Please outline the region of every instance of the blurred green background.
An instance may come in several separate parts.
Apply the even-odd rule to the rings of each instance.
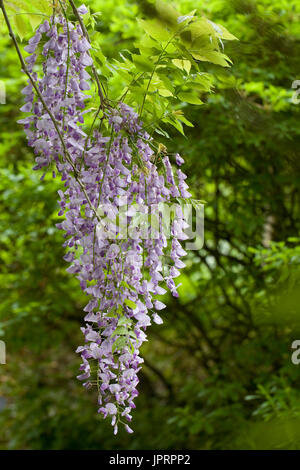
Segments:
[[[168,298],[163,325],[149,328],[149,342],[141,349],[146,362],[140,374],[139,395],[134,413],[134,435],[128,435],[122,431],[114,438],[110,425],[97,415],[96,394],[85,390],[76,378],[80,360],[74,349],[82,342],[83,306],[86,301],[76,279],[66,273],[67,264],[63,261],[62,234],[54,227],[58,220],[57,192],[61,183],[48,175],[42,183],[39,174],[32,171],[33,153],[27,146],[21,126],[17,125],[22,99],[20,92],[25,80],[3,24],[0,39],[0,78],[6,85],[7,103],[0,106],[0,337],[7,345],[7,364],[0,367],[0,449],[300,449],[300,367],[291,363],[291,343],[300,337],[300,241],[299,237],[300,129],[300,105],[293,101],[292,81],[300,80],[300,4],[298,0],[177,0],[175,4],[183,15],[197,7],[199,13],[224,26],[240,40],[225,44],[225,52],[233,61],[233,67],[221,75],[216,66],[214,94],[202,97],[206,104],[201,107],[186,106],[184,112],[196,127],[187,129],[186,137],[175,134],[170,151],[179,151],[186,159],[185,167],[194,198],[205,199],[205,244],[201,251],[188,253],[179,299]],[[103,51],[111,59],[124,49],[132,50],[141,32],[135,18],[154,14],[150,3],[142,0],[86,0],[93,12],[100,11],[96,28],[100,32]]]

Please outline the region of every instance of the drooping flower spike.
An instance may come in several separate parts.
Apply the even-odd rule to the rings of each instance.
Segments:
[[[135,407],[134,400],[137,395],[138,375],[143,360],[139,352],[141,346],[147,340],[146,329],[153,322],[160,324],[162,320],[158,312],[166,307],[157,297],[169,290],[173,296],[178,297],[175,279],[185,265],[181,259],[186,253],[179,242],[187,238],[184,232],[187,226],[182,209],[177,204],[169,232],[164,228],[163,205],[169,206],[180,198],[190,198],[185,174],[178,168],[175,172],[167,154],[158,164],[151,137],[144,130],[138,115],[131,107],[121,102],[114,108],[107,108],[106,115],[109,129],[105,135],[94,129],[84,130],[85,104],[90,76],[86,69],[91,66],[90,45],[79,26],[67,21],[63,16],[56,16],[50,25],[47,20],[40,26],[26,48],[28,53],[27,64],[46,104],[54,116],[65,143],[64,148],[51,118],[36,95],[30,82],[23,90],[25,105],[20,109],[29,114],[22,120],[29,144],[36,154],[35,170],[56,166],[65,187],[59,193],[60,216],[65,215],[65,219],[56,226],[64,231],[66,254],[64,258],[70,265],[68,272],[76,275],[89,300],[85,308],[84,344],[76,349],[82,359],[80,378],[86,388],[97,386],[99,411],[104,418],[109,417],[116,434],[121,423],[128,433],[133,432],[127,423],[132,420],[131,411]],[[35,66],[39,53],[42,58],[42,72]],[[175,162],[180,167],[185,161],[176,153]],[[85,14],[85,6],[78,8],[80,14]]]

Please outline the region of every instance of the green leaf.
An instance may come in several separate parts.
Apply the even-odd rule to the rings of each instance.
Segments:
[[[132,59],[137,69],[144,72],[152,72],[153,68],[153,65],[150,60],[140,55],[132,54]]]
[[[119,318],[118,322],[118,326],[130,325],[131,324],[131,320],[128,318],[124,316],[120,317],[122,318]]]
[[[121,350],[125,346],[127,342],[127,338],[124,336],[117,338],[115,342],[113,344],[112,348],[112,352],[115,352],[117,350]]]
[[[158,126],[159,127],[155,128],[155,132],[158,134],[163,136],[168,139],[170,138],[169,134]]]
[[[211,22],[211,24],[215,25],[216,29],[217,36],[221,38],[221,39],[230,40],[238,40],[238,38],[229,32],[223,25],[217,24]]]
[[[166,74],[169,73],[169,70],[167,70],[160,68],[156,73],[155,75],[163,82],[165,88],[171,92],[174,93],[174,87],[171,81],[167,76]]]
[[[162,121],[170,124],[178,130],[181,134],[185,136],[182,125],[178,120],[170,118],[164,118]]]
[[[210,50],[201,50],[199,54],[199,52],[190,51],[195,59],[202,61],[206,61],[219,65],[226,67],[229,67],[230,65],[228,62],[232,63],[228,56],[222,53],[216,51]]]
[[[134,337],[132,338],[137,339],[136,333],[134,331],[130,331],[129,334],[129,336]]]
[[[160,88],[159,87],[158,92],[161,96],[166,97],[173,96],[173,93],[168,90],[165,88]]]
[[[188,30],[191,31],[192,40],[194,40],[199,37],[206,37],[207,38],[215,36],[216,32],[213,26],[206,18],[203,17],[193,22],[189,25]]]
[[[128,331],[126,327],[124,326],[118,326],[114,332],[112,333],[112,337],[116,336],[117,335],[128,335]]]
[[[146,33],[154,39],[161,42],[162,41],[168,41],[170,36],[170,33],[156,20],[139,20],[139,22],[142,27]]]
[[[194,127],[194,126],[191,122],[187,120],[185,116],[180,114],[178,115],[176,114],[177,119],[181,121],[186,125],[189,127]]]
[[[136,305],[134,301],[133,303],[133,301],[129,299],[125,299],[124,302],[127,306],[134,310],[137,306]]]
[[[27,24],[22,15],[15,15],[14,18],[15,27],[18,35],[22,41],[28,32],[28,28]]]
[[[191,62],[189,60],[179,59],[173,59],[172,62],[175,66],[182,70],[186,71],[189,74],[191,67]]]
[[[49,1],[41,0],[31,0],[27,2],[30,7],[30,9],[31,13],[33,9],[34,11],[38,12],[43,13],[49,16],[52,14],[52,8],[51,6],[52,2],[48,0]]]
[[[28,18],[30,22],[32,28],[34,31],[45,18],[43,17],[45,16],[36,15],[27,15]]]
[[[204,104],[203,101],[200,100],[197,95],[191,92],[180,92],[178,95],[178,97],[181,101],[196,105],[199,105]]]

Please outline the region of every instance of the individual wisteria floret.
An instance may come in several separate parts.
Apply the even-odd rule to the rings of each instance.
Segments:
[[[57,226],[64,231],[66,254],[63,258],[71,264],[67,271],[78,278],[81,289],[90,297],[84,309],[86,325],[82,329],[85,341],[77,350],[82,359],[79,378],[87,389],[96,385],[98,392],[98,412],[109,418],[116,434],[121,423],[128,433],[133,432],[129,425],[139,382],[138,375],[143,360],[140,356],[140,348],[147,339],[146,329],[153,322],[160,324],[163,320],[157,312],[165,308],[165,304],[157,298],[168,290],[178,298],[176,279],[185,265],[181,258],[187,254],[179,243],[188,237],[184,232],[187,226],[182,208],[177,203],[168,235],[164,229],[164,215],[162,207],[190,197],[185,175],[178,167],[175,172],[168,156],[155,153],[153,141],[144,129],[138,115],[131,107],[121,102],[114,108],[105,109],[108,129],[104,134],[92,128],[87,130],[84,126],[84,114],[89,111],[85,105],[91,77],[86,69],[92,65],[90,51],[91,47],[79,26],[67,21],[63,16],[56,16],[50,25],[47,20],[40,26],[26,48],[28,53],[27,64],[45,102],[55,119],[65,143],[64,147],[52,120],[41,101],[36,95],[30,82],[23,90],[25,105],[20,109],[29,114],[19,122],[24,125],[29,145],[33,147],[36,157],[35,169],[50,168],[54,163],[65,186],[59,192],[60,216],[66,216]],[[180,167],[185,161],[176,153],[174,162]],[[39,54],[42,58],[42,72],[36,64]],[[78,10],[81,15],[87,10],[82,6]]]

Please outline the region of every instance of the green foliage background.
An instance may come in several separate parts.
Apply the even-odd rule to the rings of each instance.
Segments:
[[[63,260],[62,235],[55,227],[58,209],[55,195],[61,184],[48,175],[42,183],[39,175],[32,171],[33,154],[27,146],[22,130],[16,123],[22,101],[20,91],[25,80],[5,29],[1,26],[0,49],[0,78],[6,85],[7,103],[0,106],[0,338],[7,344],[7,365],[0,365],[0,449],[300,449],[300,367],[291,363],[291,343],[300,337],[300,284],[299,193],[300,174],[299,145],[300,135],[299,114],[300,106],[292,102],[292,82],[300,78],[300,3],[296,0],[177,0],[176,5],[184,15],[195,8],[209,19],[226,27],[240,41],[226,42],[225,53],[233,60],[233,66],[225,71],[216,65],[202,64],[202,71],[214,73],[214,90],[213,94],[201,93],[202,106],[184,105],[185,116],[195,127],[185,127],[185,137],[170,126],[166,128],[172,140],[160,137],[172,152],[179,151],[187,161],[185,166],[194,198],[205,199],[205,244],[200,252],[189,252],[178,299],[166,298],[168,307],[164,314],[164,325],[149,329],[149,341],[142,351],[145,359],[134,416],[134,433],[131,437],[123,432],[113,437],[109,424],[97,416],[95,392],[87,393],[76,379],[80,358],[73,352],[81,342],[82,308],[85,301],[78,284],[66,271],[66,264]],[[145,0],[87,0],[92,12],[102,12],[94,19],[103,54],[111,61],[119,58],[118,52],[132,49],[143,33],[135,18],[150,17],[156,14],[152,3]]]

